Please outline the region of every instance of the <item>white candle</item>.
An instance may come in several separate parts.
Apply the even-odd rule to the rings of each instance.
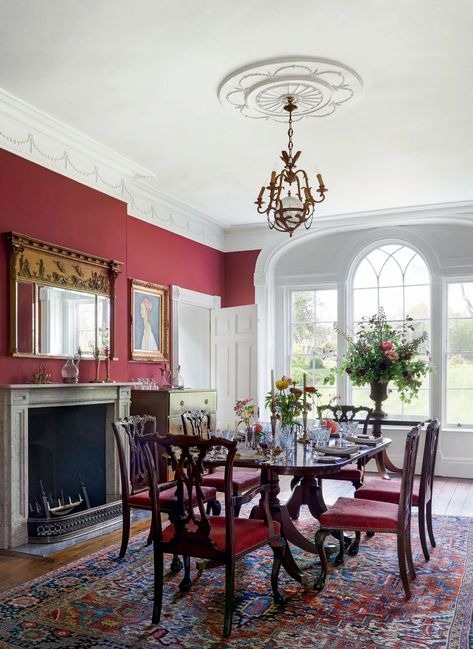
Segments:
[[[272,368],[271,373],[271,394],[272,402],[274,402],[275,396],[275,392],[274,390],[275,386],[274,375],[274,371]]]
[[[305,372],[303,375],[303,389],[304,387],[303,394],[303,402],[305,406],[306,404],[306,391],[305,389],[307,385],[307,376]]]

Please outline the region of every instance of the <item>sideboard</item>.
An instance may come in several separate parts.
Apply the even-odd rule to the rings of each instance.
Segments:
[[[217,397],[216,390],[204,389],[162,389],[158,390],[131,390],[131,414],[141,415],[148,414],[156,417],[158,432],[162,434],[167,433],[180,434],[182,430],[181,414],[188,410],[204,410],[209,411],[211,418],[211,428],[215,428]]]

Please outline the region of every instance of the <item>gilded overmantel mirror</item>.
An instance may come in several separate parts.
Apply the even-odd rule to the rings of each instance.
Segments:
[[[14,356],[34,356],[63,357],[72,356],[79,352],[84,357],[93,357],[97,349],[101,351],[108,347],[112,359],[114,355],[114,328],[113,324],[115,285],[121,262],[109,260],[35,239],[17,233],[11,232],[6,234],[9,248],[10,290],[10,353]]]

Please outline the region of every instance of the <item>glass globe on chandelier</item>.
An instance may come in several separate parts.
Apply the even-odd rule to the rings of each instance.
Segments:
[[[293,97],[288,96],[284,109],[289,113],[288,150],[281,152],[281,159],[285,166],[279,174],[273,171],[268,185],[262,187],[256,201],[258,214],[266,214],[269,227],[276,230],[289,233],[290,237],[296,228],[303,224],[307,230],[311,227],[315,205],[324,201],[326,189],[321,174],[316,174],[319,186],[316,192],[320,195],[314,199],[306,170],[301,169],[295,170],[297,161],[301,155],[301,151],[297,151],[293,156],[293,143],[292,112],[298,108]],[[266,189],[269,193],[268,202],[266,207],[263,199]]]

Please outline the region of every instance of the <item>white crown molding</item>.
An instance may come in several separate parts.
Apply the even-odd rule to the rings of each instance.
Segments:
[[[465,224],[473,226],[473,201],[432,205],[410,206],[377,210],[371,211],[314,217],[313,225],[309,231],[299,229],[294,232],[291,240],[287,235],[269,229],[266,223],[232,226],[225,231],[223,248],[225,252],[260,249],[271,256],[275,250],[280,251],[295,242],[310,237],[319,237],[325,234],[353,230],[411,225],[416,224],[439,223]]]
[[[223,246],[223,229],[221,225],[200,211],[159,191],[146,180],[155,177],[154,173],[65,124],[0,88],[0,147],[58,173],[127,203],[130,215],[195,241],[220,250]]]

